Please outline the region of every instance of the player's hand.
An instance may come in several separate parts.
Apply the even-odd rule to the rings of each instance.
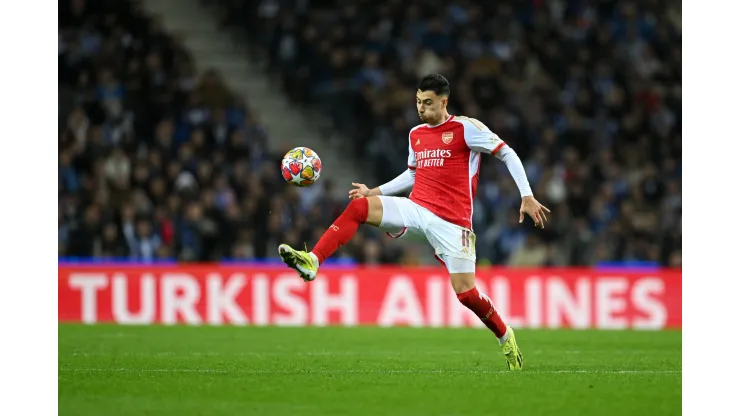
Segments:
[[[356,188],[349,191],[349,199],[356,199],[361,198],[368,197],[370,193],[370,191],[366,185],[358,183],[352,183],[352,185]]]
[[[533,219],[536,226],[544,229],[544,225],[547,220],[545,212],[550,213],[551,211],[546,207],[542,205],[532,196],[527,196],[522,199],[520,211],[519,223],[523,222],[525,213]]]

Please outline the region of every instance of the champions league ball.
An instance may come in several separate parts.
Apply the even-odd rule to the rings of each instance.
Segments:
[[[313,185],[319,179],[322,168],[322,164],[318,155],[312,150],[306,147],[296,147],[285,154],[281,164],[281,172],[284,179],[289,184],[300,187],[305,187]]]

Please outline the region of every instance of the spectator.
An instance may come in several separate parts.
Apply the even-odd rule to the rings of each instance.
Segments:
[[[534,235],[531,234],[526,237],[524,244],[509,257],[508,264],[511,267],[540,267],[546,265],[548,254],[548,248]]]

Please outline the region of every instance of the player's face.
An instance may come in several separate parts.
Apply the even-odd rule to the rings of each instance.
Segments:
[[[421,120],[425,123],[432,124],[432,125],[439,124],[445,120],[442,119],[446,108],[448,97],[441,97],[432,91],[417,91],[416,97],[417,111]]]

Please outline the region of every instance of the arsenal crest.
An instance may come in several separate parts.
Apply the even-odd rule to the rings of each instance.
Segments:
[[[446,144],[448,144],[453,140],[454,134],[453,132],[443,132],[441,138],[442,136],[442,141]]]

